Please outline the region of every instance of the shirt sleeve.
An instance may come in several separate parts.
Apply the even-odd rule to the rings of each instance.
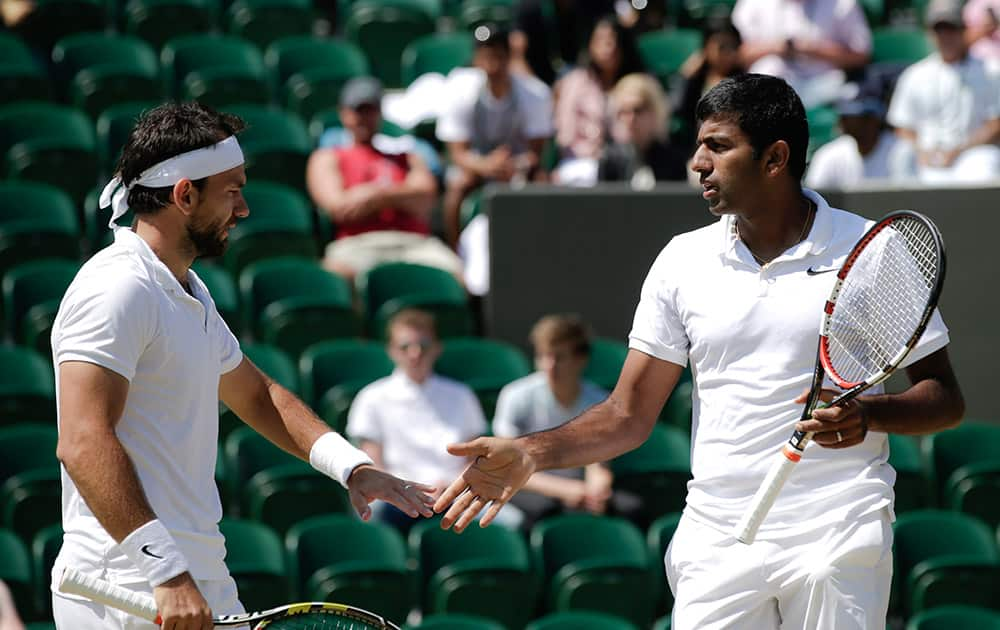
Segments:
[[[894,127],[915,130],[919,121],[919,113],[914,102],[914,84],[917,80],[916,76],[917,66],[912,66],[903,72],[898,81],[893,93],[887,115],[887,122]]]
[[[242,363],[243,357],[243,353],[238,340],[219,313],[215,310],[215,341],[217,348],[217,354],[220,358],[220,374],[225,374],[235,369]]]
[[[551,92],[547,86],[532,77],[527,78],[517,77],[531,84],[525,85],[524,96],[525,105],[524,120],[524,134],[529,139],[535,139],[548,138],[554,135],[555,131],[553,123],[554,116]]]
[[[474,392],[469,388],[465,386],[463,397],[465,400],[463,417],[465,420],[465,432],[464,439],[472,439],[484,435],[487,431],[489,427],[480,403]]]
[[[385,437],[378,419],[377,401],[369,388],[364,388],[356,396],[349,410],[346,431],[350,438],[357,441],[369,441],[383,444]]]
[[[676,297],[676,278],[675,271],[681,263],[672,261],[676,240],[666,246],[653,264],[642,288],[640,300],[635,313],[632,329],[629,336],[629,347],[663,360],[683,366],[687,364],[689,342],[677,308]]]
[[[71,288],[64,298],[57,329],[59,333],[52,339],[56,364],[68,361],[81,361],[96,364],[111,370],[131,381],[135,374],[139,360],[156,333],[157,325],[157,311],[155,302],[149,288],[134,276],[128,275],[99,282],[83,282]]]
[[[442,106],[437,119],[435,133],[440,142],[470,142],[472,135],[473,128],[472,120],[475,101],[475,95],[478,91],[473,93],[472,98],[466,93],[472,85],[467,81],[455,81],[447,85],[451,95]]]
[[[939,311],[935,309],[926,329],[915,347],[910,352],[899,367],[904,368],[913,364],[948,345],[950,339],[948,330]]]

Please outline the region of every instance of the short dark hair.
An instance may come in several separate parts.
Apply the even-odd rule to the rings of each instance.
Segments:
[[[592,341],[592,334],[588,325],[578,316],[574,314],[551,314],[543,317],[535,324],[530,333],[531,341],[536,353],[549,350],[554,346],[567,343],[578,356],[590,356]]]
[[[143,113],[129,135],[117,164],[116,171],[126,186],[137,178],[145,170],[162,161],[182,153],[210,146],[243,130],[246,124],[238,116],[218,112],[208,106],[195,102],[163,104]],[[170,204],[172,187],[153,188],[137,185],[130,190],[128,197],[128,207],[137,214],[154,212]],[[199,189],[204,186],[205,178],[192,181]]]
[[[804,106],[795,91],[781,78],[758,74],[744,74],[724,79],[703,96],[697,105],[696,116],[699,123],[711,118],[732,119],[749,138],[755,159],[759,159],[765,149],[778,140],[784,140],[790,147],[789,172],[799,182],[805,171],[809,131]]]

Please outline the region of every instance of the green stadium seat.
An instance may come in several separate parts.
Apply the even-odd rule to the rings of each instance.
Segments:
[[[892,26],[873,29],[872,36],[872,63],[893,62],[909,64],[914,63],[922,59],[932,52],[933,48],[925,31],[919,27],[904,27]]]
[[[314,261],[297,258],[276,258],[258,261],[246,268],[239,278],[248,329],[253,329],[255,338],[279,347],[296,359],[306,347],[318,342],[339,337],[354,337],[360,334],[360,325],[353,309],[351,288],[344,279],[322,268]]]
[[[25,617],[33,619],[35,608],[32,595],[32,571],[30,555],[26,546],[14,532],[0,528],[0,579],[8,586],[19,612]]]
[[[55,43],[67,35],[82,32],[95,32],[104,30],[106,24],[105,7],[103,0],[36,0],[32,9],[21,22],[16,25],[15,32],[31,47],[47,55]]]
[[[265,469],[300,464],[308,468],[308,464],[280,448],[249,426],[239,426],[230,431],[222,443],[223,468],[226,479],[226,485],[231,499],[228,513],[242,515],[242,507],[243,491],[246,485],[253,476]]]
[[[114,171],[122,149],[141,115],[158,104],[153,101],[131,101],[114,105],[106,109],[97,116],[96,123],[96,133],[101,179],[109,179]],[[103,219],[95,223],[102,234],[106,230],[110,209]],[[93,239],[95,234],[88,231],[87,237]],[[103,187],[102,183],[97,190],[98,196]],[[90,243],[97,243],[96,239]]]
[[[44,67],[36,60],[27,46],[16,36],[0,31],[0,105],[18,101],[49,101],[52,95],[47,74]]]
[[[286,353],[279,348],[261,343],[243,343],[241,346],[245,356],[273,380],[293,393],[298,394],[298,373],[292,360]],[[220,404],[219,440],[222,444],[231,431],[238,427],[243,426],[243,422],[229,409],[224,404]]]
[[[54,421],[56,417],[54,378],[53,369],[49,362],[35,351],[27,348],[14,346],[0,346],[0,374],[5,375],[0,381],[0,426],[27,421]]]
[[[236,283],[231,274],[224,267],[202,260],[196,260],[191,268],[205,284],[215,304],[218,311],[233,333],[239,336],[241,332],[241,320],[242,314],[239,307],[239,296]]]
[[[73,201],[62,191],[45,184],[32,182],[0,181],[0,277],[12,266],[28,261],[44,258],[61,258],[76,260],[80,257],[80,229]]]
[[[143,100],[161,100],[163,96],[157,54],[145,41],[131,36],[100,33],[84,33],[69,36],[57,42],[52,52],[53,72],[62,94],[70,102],[95,118],[108,107],[121,102]]]
[[[652,630],[670,630],[672,622],[671,615],[667,614],[655,621],[652,627]]]
[[[391,299],[411,294],[420,294],[425,297],[434,296],[445,302],[464,302],[467,298],[465,290],[453,275],[443,270],[426,266],[400,262],[380,264],[357,278],[357,289],[364,307],[366,321],[373,327],[382,306]]]
[[[693,384],[691,380],[690,371],[686,370],[672,392],[661,411],[659,421],[666,425],[681,429],[686,432],[690,433],[692,424],[692,396]]]
[[[249,216],[239,221],[229,234],[229,244],[222,258],[222,264],[238,279],[243,270],[252,263],[265,259],[284,257],[296,257],[316,261],[317,245],[313,233],[312,211],[301,195],[273,183],[252,181],[244,187],[244,197],[250,210]]]
[[[15,532],[23,541],[30,541],[40,531],[50,526],[61,522],[61,481],[59,469],[55,466],[26,471],[8,478],[0,487],[0,505],[2,509],[0,516],[0,526]],[[54,450],[51,454],[54,460]]]
[[[590,611],[566,611],[562,612],[551,613],[528,624],[524,630],[638,630],[637,626],[622,618],[614,615]]]
[[[46,616],[51,615],[51,604],[50,575],[56,557],[61,547],[63,539],[63,529],[61,523],[57,523],[44,528],[37,533],[31,542],[30,550],[35,581],[35,608]]]
[[[260,610],[288,603],[289,585],[282,542],[278,535],[264,524],[240,519],[225,518],[219,523],[220,530],[226,540],[226,564],[237,585],[241,601],[248,610]]]
[[[642,446],[611,461],[610,465],[614,475],[614,488],[638,495],[642,501],[642,509],[633,517],[644,526],[662,515],[683,510],[686,499],[686,486],[691,477],[690,466],[690,438],[683,430],[659,423],[654,426],[649,437]]]
[[[870,29],[876,29],[880,27],[885,20],[886,14],[886,0],[859,0],[863,9]]]
[[[905,630],[1000,630],[1000,612],[979,607],[954,605],[956,606],[943,606],[914,615],[907,623]]]
[[[487,419],[492,418],[499,392],[504,386],[517,379],[528,375],[532,371],[529,361],[517,347],[498,340],[475,338],[454,338],[444,341],[442,353],[435,366],[435,371],[442,375],[462,382],[469,386],[476,394]]]
[[[925,457],[933,489],[940,506],[944,504],[945,494],[953,475],[963,467],[974,464],[1000,461],[1000,426],[983,422],[965,421],[958,427],[928,436],[923,442]],[[960,472],[959,477],[963,476],[965,472]],[[959,482],[957,477],[954,482]]]
[[[357,46],[347,41],[309,36],[293,36],[276,40],[267,49],[265,61],[270,73],[275,93],[288,110],[296,113],[308,120],[317,112],[338,107],[340,90],[349,78],[368,75],[370,71],[367,59]]]
[[[340,433],[346,433],[347,422],[351,406],[356,395],[371,382],[366,379],[359,379],[340,383],[328,389],[321,397],[314,409],[319,416],[336,431]]]
[[[27,472],[49,469],[58,469],[59,464],[56,458],[57,432],[55,425],[41,422],[22,422],[24,423],[0,426],[0,485],[9,479]]]
[[[896,583],[896,604],[902,603],[905,611],[912,611],[914,592],[932,587],[935,592],[922,598],[933,597],[940,603],[944,593],[955,599],[950,603],[965,604],[989,604],[995,601],[996,571],[979,571],[978,567],[987,566],[1000,570],[1000,553],[992,532],[984,523],[973,517],[954,512],[935,510],[917,510],[900,515],[895,524],[894,556]],[[983,583],[984,573],[990,581]]]
[[[337,482],[317,471],[303,461],[290,464],[268,468],[253,475],[244,487],[242,513],[249,519],[266,524],[282,536],[295,524],[312,517],[334,513],[355,514],[348,494]]]
[[[423,74],[434,72],[446,75],[456,67],[471,65],[473,53],[473,39],[468,32],[457,32],[455,33],[437,33],[422,37],[410,43],[402,53],[401,64],[402,82],[407,85]]]
[[[944,492],[945,507],[977,517],[993,529],[1000,527],[1000,501],[997,500],[1000,495],[1000,459],[992,461],[980,462],[963,466],[955,470],[950,476]]]
[[[485,528],[472,527],[460,535],[448,530],[441,530],[438,520],[427,520],[416,523],[409,533],[408,542],[411,557],[415,558],[421,575],[422,609],[425,614],[459,613],[475,615],[495,620],[510,628],[522,628],[532,618],[538,595],[538,583],[533,571],[527,547],[520,533],[501,526]]]
[[[458,16],[459,27],[470,32],[480,25],[495,24],[509,28],[512,24],[514,16],[515,4],[514,0],[463,0]]]
[[[669,4],[667,8],[668,13],[673,13],[677,15],[677,25],[683,27],[700,29],[709,17],[720,15],[729,15],[734,7],[736,0],[668,0]]]
[[[124,32],[138,37],[148,42],[155,48],[159,50],[171,39],[179,36],[205,34],[212,30],[216,22],[217,4],[212,0],[129,0],[124,9]]]
[[[545,581],[545,610],[549,612],[580,611],[601,612],[621,617],[641,627],[647,627],[652,621],[655,604],[647,547],[640,531],[630,522],[620,518],[587,514],[567,514],[544,519],[533,527],[530,536],[531,551]]]
[[[664,563],[665,553],[680,521],[681,513],[675,512],[658,517],[648,528],[646,538],[650,556],[650,565],[653,571],[658,614],[669,613],[673,604],[673,597],[666,578]]]
[[[839,116],[833,107],[820,106],[807,111],[807,120],[809,128],[809,143],[807,149],[807,157],[811,158],[817,149],[839,136]]]
[[[230,34],[245,38],[263,49],[276,40],[287,36],[306,35],[312,33],[315,16],[312,3],[308,0],[237,0],[229,6],[227,30]]]
[[[240,143],[246,159],[247,173],[256,181],[266,181],[283,184],[298,190],[304,190],[306,165],[312,146],[306,126],[297,115],[280,109],[257,105],[236,105],[227,109],[232,113],[242,117],[247,124],[247,128],[240,134]]]
[[[681,66],[690,55],[701,48],[701,33],[694,29],[671,29],[644,33],[636,40],[640,57],[648,72],[657,77],[663,85],[667,85],[672,77],[679,71]]]
[[[591,343],[591,352],[589,362],[583,373],[583,378],[592,382],[609,391],[614,389],[628,353],[627,345],[617,340],[605,338],[594,338]]]
[[[267,103],[269,97],[262,55],[254,44],[244,39],[233,36],[200,34],[173,37],[162,46],[161,65],[169,94],[179,97],[195,99],[216,107],[225,107],[237,103]]]
[[[414,293],[393,298],[383,303],[376,313],[371,332],[382,339],[388,339],[388,324],[398,312],[407,309],[418,309],[431,313],[434,317],[438,336],[442,339],[461,337],[470,337],[475,335],[475,321],[471,310],[466,300],[453,297],[445,298],[435,294]]]
[[[917,509],[929,507],[929,503],[926,499],[927,490],[925,477],[918,444],[912,437],[894,434],[889,434],[889,463],[896,471],[897,475],[894,487],[895,500],[894,509],[897,514]]]
[[[404,542],[398,532],[389,526],[379,523],[364,523],[353,515],[336,514],[314,517],[301,522],[290,529],[285,539],[290,575],[300,597],[306,600],[348,602],[361,608],[376,611],[388,619],[398,623],[404,620],[415,602]]]
[[[505,630],[505,626],[489,619],[473,615],[453,614],[438,614],[425,617],[417,624],[404,626],[404,630]]]
[[[304,401],[312,407],[317,407],[324,396],[330,389],[338,385],[363,382],[368,383],[391,374],[394,367],[386,352],[384,345],[367,340],[353,339],[339,339],[320,342],[311,346],[304,351],[299,362],[301,394]]]
[[[80,203],[97,181],[96,147],[93,124],[83,112],[74,108],[48,103],[15,103],[0,108],[0,151],[4,159],[4,169],[8,178],[38,181],[51,184],[67,192],[75,203]]]
[[[44,330],[34,329],[32,336],[43,342],[42,348],[34,347],[42,356],[51,356],[51,349],[47,341],[47,335],[51,330],[52,320],[40,321],[37,314],[42,313],[53,315],[57,312],[60,300],[79,269],[79,263],[63,259],[41,259],[23,263],[9,269],[4,276],[0,288],[3,298],[4,316],[8,337],[16,343],[25,345],[25,340],[28,335],[24,326],[30,322],[30,326],[42,325]],[[25,317],[32,309],[36,315],[29,320]]]
[[[401,56],[404,49],[415,39],[435,32],[436,20],[440,13],[440,4],[432,0],[356,0],[350,4],[344,28],[345,36],[364,51],[375,75],[389,88],[403,87],[401,75]]]

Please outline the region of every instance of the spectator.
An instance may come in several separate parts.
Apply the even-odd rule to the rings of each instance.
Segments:
[[[593,183],[597,160],[604,145],[609,125],[608,94],[621,77],[642,70],[638,52],[630,32],[623,28],[614,17],[605,17],[598,21],[591,33],[587,52],[581,65],[558,80],[553,90],[556,143],[562,159],[555,177],[561,183],[572,183],[576,172],[583,172],[587,184]]]
[[[994,144],[1000,141],[1000,83],[986,68],[983,61],[970,55],[965,39],[961,0],[932,0],[928,6],[925,22],[930,29],[936,52],[906,69],[898,80],[888,114],[888,120],[900,136],[914,147],[916,152],[918,177],[923,183],[938,184],[982,182],[1000,175],[1000,149]]]
[[[599,181],[628,181],[634,188],[648,189],[658,181],[684,181],[687,176],[684,152],[666,141],[666,133],[669,125],[670,113],[665,95],[657,80],[647,74],[631,74],[621,79],[612,91],[611,105],[614,116],[612,131],[613,142],[606,147],[600,159],[598,170]]]
[[[487,424],[475,394],[465,385],[433,373],[433,365],[442,351],[433,317],[425,312],[407,308],[394,316],[389,323],[388,352],[396,368],[391,376],[376,381],[359,392],[349,411],[347,432],[381,469],[388,471],[406,471],[411,481],[424,481],[441,491],[454,476],[461,473],[467,463],[446,453],[446,444],[481,435],[487,430]],[[416,519],[385,502],[373,503],[373,516],[406,532]]]
[[[840,127],[843,132],[841,136],[820,147],[813,156],[805,177],[805,185],[810,188],[829,189],[852,187],[867,180],[890,180],[898,183],[910,180],[916,175],[912,148],[884,126],[885,105],[876,97],[859,93],[857,98],[841,101],[837,106]]]
[[[702,48],[691,56],[682,66],[678,79],[672,87],[675,107],[674,116],[676,129],[671,140],[678,146],[693,152],[695,136],[697,131],[696,106],[703,95],[722,79],[744,72],[739,52],[742,41],[740,34],[728,16],[713,16],[706,21],[702,30]]]
[[[352,138],[347,144],[335,147],[321,147],[312,153],[307,166],[307,188],[313,201],[336,224],[336,238],[327,248],[323,265],[350,280],[381,262],[403,261],[440,267],[457,275],[461,275],[461,261],[449,248],[430,234],[429,216],[437,197],[437,181],[420,155],[412,149],[408,152],[391,152],[387,143],[372,143],[381,123],[380,103],[383,89],[374,77],[354,78],[344,86],[341,95],[340,119]]]
[[[970,47],[971,54],[981,59],[996,70],[1000,63],[1000,17],[1000,0],[968,0],[963,9],[964,21],[967,27],[966,34],[966,40]]]
[[[19,616],[9,589],[4,582],[0,579],[0,630],[24,630],[25,627]]]
[[[750,72],[767,74],[784,78],[794,88],[807,108],[834,101],[845,80],[845,73],[863,68],[869,61],[872,44],[871,34],[862,7],[854,0],[737,0],[731,18],[742,36],[741,55],[744,64]]]
[[[452,82],[456,92],[449,95],[437,121],[436,132],[438,138],[447,145],[453,167],[446,176],[447,187],[443,205],[446,236],[453,247],[457,242],[460,226],[460,207],[463,200],[471,191],[488,181],[515,182],[546,177],[540,165],[542,151],[546,141],[553,133],[550,89],[536,78],[510,74],[510,42],[506,32],[494,26],[479,26],[475,31],[474,66],[480,71],[469,73],[467,81]]]

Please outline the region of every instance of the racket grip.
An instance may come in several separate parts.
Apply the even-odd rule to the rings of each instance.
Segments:
[[[734,530],[735,537],[741,542],[747,544],[752,544],[755,538],[759,528],[799,458],[798,453],[789,453],[791,447],[786,445],[783,450],[780,459],[774,463],[757,491],[753,497],[748,508]]]
[[[123,611],[146,620],[159,624],[160,620],[155,601],[152,596],[145,593],[134,591],[82,573],[68,567],[63,572],[58,587],[60,592],[68,594],[81,596],[91,600]]]

